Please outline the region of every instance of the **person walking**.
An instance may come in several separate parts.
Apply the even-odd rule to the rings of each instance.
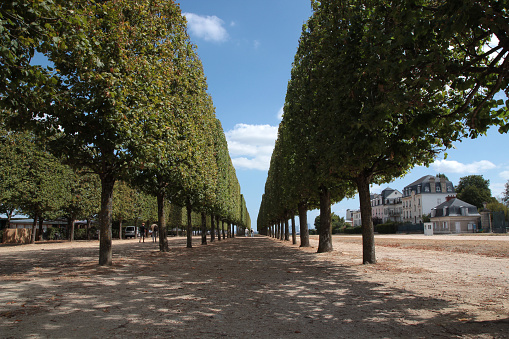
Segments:
[[[144,243],[145,235],[145,223],[142,223],[142,224],[139,229],[140,237],[139,242],[143,241],[142,240],[142,238]]]
[[[153,242],[156,242],[157,240],[157,224],[152,224],[151,226],[152,238]]]

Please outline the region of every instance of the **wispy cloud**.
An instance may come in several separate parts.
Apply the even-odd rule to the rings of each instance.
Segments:
[[[188,28],[190,35],[191,35],[209,42],[223,42],[228,40],[229,36],[224,26],[224,22],[216,16],[202,16],[192,13],[182,13],[186,18],[188,22]]]
[[[480,173],[484,171],[489,170],[496,168],[496,165],[489,161],[485,160],[478,161],[468,164],[464,164],[457,161],[441,160],[433,162],[432,166],[436,171],[441,172],[447,173],[447,172],[463,174],[473,174]]]
[[[233,129],[225,133],[228,144],[229,151],[234,165],[237,168],[261,170],[268,170],[270,164],[270,160],[277,136],[277,126],[263,125],[259,125],[237,124]]]
[[[507,171],[503,171],[500,173],[499,174],[500,177],[504,180],[509,180],[509,170]]]

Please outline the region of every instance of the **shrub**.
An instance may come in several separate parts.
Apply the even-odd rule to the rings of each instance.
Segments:
[[[353,227],[346,227],[345,229],[345,233],[348,234],[361,234],[362,232],[361,226],[357,226]]]
[[[398,229],[398,224],[394,222],[385,222],[387,223],[376,225],[375,228],[375,232],[379,233],[380,234],[393,234],[397,233]]]

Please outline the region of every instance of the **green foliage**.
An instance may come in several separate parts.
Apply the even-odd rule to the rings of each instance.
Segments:
[[[398,223],[394,222],[385,222],[387,223],[380,224],[375,226],[375,232],[379,233],[380,234],[393,234],[397,233],[398,227]]]
[[[509,179],[508,181],[505,185],[505,189],[502,194],[503,194],[502,199],[502,200],[509,208]]]
[[[491,191],[489,187],[489,180],[484,179],[482,175],[468,175],[470,176],[461,177],[459,182],[456,186],[457,198],[471,204],[475,206],[479,209],[483,208],[484,204],[491,201]]]
[[[509,207],[497,201],[493,201],[487,204],[487,209],[493,212],[501,212],[504,214],[505,218],[505,220],[509,220]]]
[[[361,234],[362,232],[362,227],[360,226],[357,226],[353,227],[346,227],[344,231],[345,234]]]

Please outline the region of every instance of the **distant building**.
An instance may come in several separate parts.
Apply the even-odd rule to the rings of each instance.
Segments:
[[[470,204],[456,198],[451,198],[431,210],[431,221],[433,224],[433,231],[435,234],[446,233],[472,233],[476,231],[479,225],[481,218],[476,206]]]
[[[418,223],[422,222],[422,216],[430,214],[432,209],[437,206],[446,201],[446,197],[455,197],[455,191],[452,182],[442,177],[427,175],[405,187],[403,191],[402,203],[403,221],[414,223]]]
[[[350,222],[352,226],[361,226],[362,222],[361,221],[361,216],[360,209],[354,210],[347,209],[346,214],[346,220]]]
[[[379,194],[372,195],[371,203],[372,209],[372,218],[378,218],[384,223],[388,221],[393,221],[398,222],[402,221],[402,193],[397,190],[388,187]]]

